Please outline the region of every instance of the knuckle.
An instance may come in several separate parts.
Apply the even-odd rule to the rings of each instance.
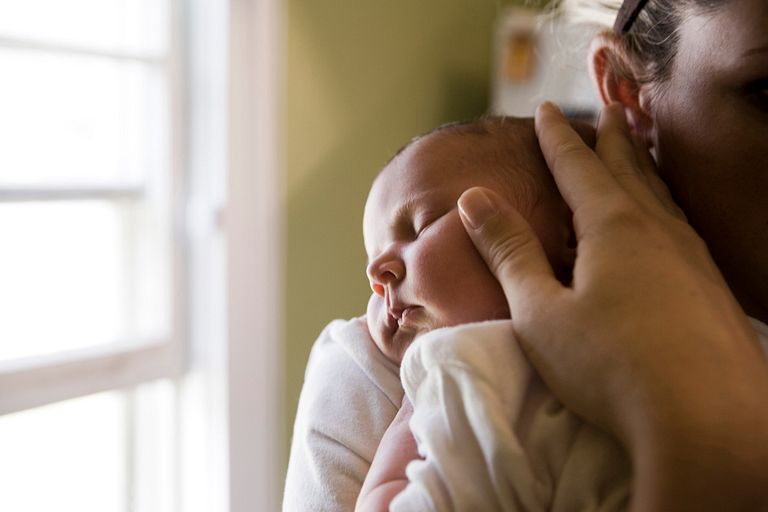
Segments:
[[[650,220],[647,214],[636,205],[628,201],[621,200],[606,206],[604,220],[604,227],[618,230],[637,231],[642,231],[647,230],[650,224]]]
[[[504,237],[498,239],[491,247],[489,253],[489,264],[495,271],[498,278],[503,275],[508,276],[513,273],[521,257],[526,253],[534,241],[527,233],[520,231],[508,232]]]
[[[687,225],[688,221],[687,216],[683,210],[679,207],[670,199],[668,203],[668,209],[673,217],[677,220],[682,222]]]
[[[588,157],[589,153],[588,149],[579,141],[568,140],[561,142],[554,148],[553,155],[555,162],[584,159]]]
[[[709,250],[707,245],[703,238],[685,221],[680,221],[677,225],[677,237],[682,241],[685,246],[690,248],[697,253],[708,254]]]
[[[628,177],[640,179],[645,181],[645,178],[632,163],[632,162],[624,158],[614,158],[604,162],[614,177],[619,178],[623,178]]]

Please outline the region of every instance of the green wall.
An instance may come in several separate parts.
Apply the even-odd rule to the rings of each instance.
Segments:
[[[372,178],[392,153],[415,135],[448,121],[473,117],[483,113],[488,105],[493,26],[497,13],[505,2],[486,0],[404,0],[368,1],[288,0],[285,17],[286,57],[283,132],[287,192],[286,343],[286,426],[291,429],[307,357],[312,344],[322,327],[334,318],[348,318],[364,313],[369,291],[364,271],[366,260],[361,237],[362,210]]]

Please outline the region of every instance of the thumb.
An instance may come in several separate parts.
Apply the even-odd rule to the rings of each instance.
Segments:
[[[562,286],[556,279],[539,240],[526,220],[502,198],[490,190],[482,187],[474,187],[465,191],[458,200],[458,206],[461,219],[467,232],[488,266],[501,284],[509,304],[511,315],[515,317],[535,308],[536,302],[557,293]]]

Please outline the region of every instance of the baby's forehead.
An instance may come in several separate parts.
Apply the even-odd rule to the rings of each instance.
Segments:
[[[414,139],[397,152],[378,174],[407,171],[413,161],[426,162],[442,168],[447,179],[451,173],[446,171],[452,170],[459,173],[470,170],[476,172],[480,169],[494,169],[498,171],[513,169],[525,174],[530,174],[532,178],[554,184],[541,151],[532,118],[520,118],[504,116],[490,116],[479,120],[454,123],[441,126]],[[573,126],[590,146],[594,147],[594,129],[583,123],[574,123]],[[423,169],[415,168],[416,173]]]
[[[369,221],[380,220],[396,213],[429,203],[428,198],[450,196],[450,202],[455,203],[461,192],[474,186],[488,187],[503,195],[524,215],[540,199],[543,191],[549,187],[554,188],[554,183],[547,183],[551,178],[535,141],[535,137],[516,137],[509,134],[441,131],[414,140],[394,157],[382,170],[374,182],[366,202],[365,216]]]
[[[434,184],[461,180],[465,181],[475,179],[482,181],[492,180],[502,187],[507,186],[514,187],[519,179],[548,181],[550,176],[531,125],[510,124],[509,126],[488,128],[471,125],[437,131],[415,139],[393,157],[381,171],[373,186],[382,186],[405,179],[417,187],[427,187]]]

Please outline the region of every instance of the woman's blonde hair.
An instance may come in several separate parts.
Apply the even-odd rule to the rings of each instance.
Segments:
[[[610,30],[613,25],[622,2],[621,0],[561,0],[558,4],[557,8],[566,16],[566,20],[571,23],[576,24],[590,25],[596,28]]]
[[[688,17],[695,14],[705,14],[716,10],[731,0],[648,0],[629,30],[618,36],[627,52],[638,59],[645,67],[644,73],[636,77],[642,82],[660,84],[669,77],[671,66],[678,49],[680,24]],[[569,22],[590,25],[599,29],[611,30],[623,0],[558,0],[555,7]]]

